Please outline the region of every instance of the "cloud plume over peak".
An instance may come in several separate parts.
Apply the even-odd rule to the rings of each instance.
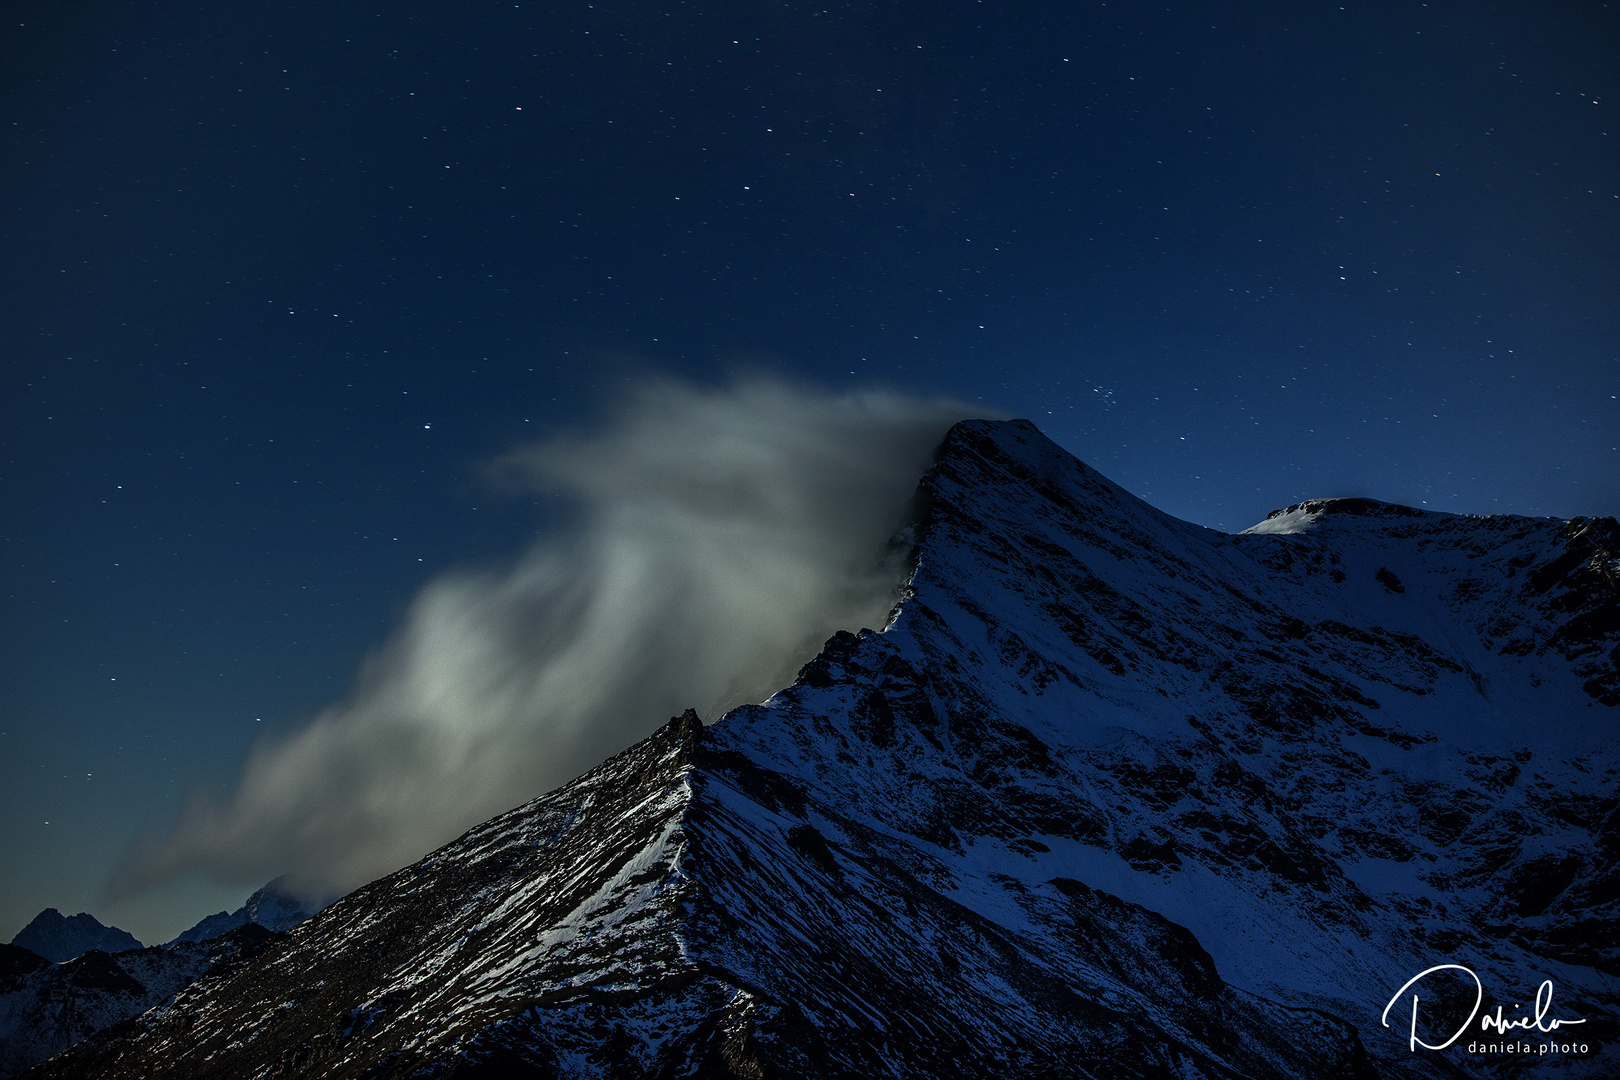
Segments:
[[[720,391],[658,381],[640,386],[598,432],[562,436],[516,450],[494,466],[505,479],[569,499],[577,512],[505,569],[444,575],[422,588],[393,639],[364,665],[351,695],[290,736],[254,748],[228,800],[194,799],[166,839],[134,849],[114,879],[115,889],[136,889],[194,871],[246,883],[291,871],[347,889],[403,865],[476,823],[570,779],[690,706],[711,720],[733,705],[763,698],[784,684],[834,630],[883,625],[899,571],[883,554],[932,451],[964,406],[877,392],[835,396],[756,379]]]

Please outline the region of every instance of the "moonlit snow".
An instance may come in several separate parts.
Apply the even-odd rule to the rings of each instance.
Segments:
[[[194,798],[168,836],[131,852],[114,885],[138,889],[194,870],[245,883],[292,871],[348,888],[404,864],[467,827],[573,777],[690,706],[711,720],[733,705],[768,697],[836,630],[884,625],[901,568],[883,555],[931,452],[963,406],[875,392],[834,396],[757,379],[716,391],[658,381],[640,387],[599,432],[559,436],[509,453],[494,470],[507,479],[576,504],[569,526],[540,537],[528,551],[505,567],[445,574],[423,587],[391,641],[364,664],[349,699],[328,708],[292,736],[255,747],[228,799]]]

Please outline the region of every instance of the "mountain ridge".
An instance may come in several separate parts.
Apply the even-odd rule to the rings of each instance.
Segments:
[[[1465,518],[1353,500],[1296,503],[1248,534],[1220,534],[1164,515],[1052,445],[1029,423],[969,421],[952,428],[923,483],[910,538],[915,568],[886,630],[837,634],[789,687],[706,728],[691,712],[595,769],[342,899],[235,971],[197,981],[165,1007],[78,1047],[29,1075],[186,1076],[924,1076],[1494,1076],[1493,1059],[1416,1051],[1378,1019],[1390,996],[1430,964],[1465,960],[1497,1001],[1527,1000],[1540,978],[1556,978],[1560,1016],[1615,1014],[1620,786],[1610,698],[1618,658],[1610,519]],[[1548,1067],[1594,1077],[1612,1050],[1601,1041]]]
[[[255,924],[274,931],[286,931],[314,914],[330,900],[330,891],[302,889],[292,875],[282,875],[252,893],[241,907],[232,912],[223,911],[205,917],[166,943],[164,947],[172,947],[182,942],[208,941],[242,925]],[[314,897],[304,894],[311,891]]]
[[[106,926],[90,914],[82,912],[65,918],[56,908],[48,907],[41,912],[13,937],[10,944],[27,949],[54,963],[64,962],[90,950],[113,952],[144,947],[134,936],[119,928]]]
[[[308,918],[320,901],[308,899],[301,882],[283,876],[256,890],[236,912],[209,916],[162,946],[144,947],[126,932],[105,928],[91,916],[82,914],[66,921],[50,908],[29,925],[58,929],[91,926],[90,943],[102,943],[97,948],[71,948],[86,943],[83,934],[64,943],[62,933],[53,938],[69,954],[55,960],[16,944],[0,946],[0,1077],[7,1077],[89,1037],[171,1000],[180,989],[207,973],[220,971],[260,948],[266,940]]]

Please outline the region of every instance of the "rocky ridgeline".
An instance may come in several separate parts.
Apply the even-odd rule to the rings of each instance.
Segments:
[[[1550,1076],[1612,1077],[1617,1057],[1608,1020],[1620,1005],[1620,759],[1615,740],[1620,620],[1614,521],[1447,516],[1358,499],[1305,502],[1235,536],[1176,521],[1130,496],[1020,422],[958,424],[940,449],[907,532],[916,567],[887,631],[837,635],[788,689],[705,728],[691,712],[573,782],[478,827],[415,864],[357,890],[254,954],[195,980],[165,1005],[80,1043],[30,1076],[166,1077],[1303,1077],[1494,1076],[1529,1059],[1465,1048],[1469,1039],[1555,1041],[1573,1048],[1532,1064]],[[1483,1008],[1507,1015],[1445,1050],[1414,1049],[1403,984],[1440,963],[1478,977]],[[1437,1045],[1474,995],[1432,980],[1418,1034]],[[1545,979],[1552,995],[1533,1032],[1515,1027]]]

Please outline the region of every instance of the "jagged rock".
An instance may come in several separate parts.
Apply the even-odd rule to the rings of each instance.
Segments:
[[[1357,499],[1304,502],[1235,537],[1176,521],[1127,494],[1020,423],[970,421],[949,434],[917,500],[915,570],[888,630],[837,635],[791,687],[706,729],[691,712],[573,782],[485,823],[415,864],[364,887],[145,1015],[84,1042],[30,1075],[121,1078],[286,1077],[1359,1077],[1495,1075],[1494,1060],[1461,1051],[1416,1051],[1378,1016],[1405,981],[1436,963],[1466,964],[1508,1012],[1555,978],[1554,1016],[1607,1018],[1620,1006],[1619,759],[1614,738],[1620,601],[1605,575],[1613,523],[1444,515]],[[1613,1076],[1614,1052],[1601,1021],[1575,1031],[1592,1049],[1559,1058],[1563,1076]]]
[[[14,936],[10,944],[28,949],[54,963],[66,961],[91,950],[114,952],[142,948],[141,943],[125,930],[104,925],[86,912],[64,918],[56,908],[46,908]]]
[[[208,944],[186,943],[174,948],[150,947],[115,953],[93,950],[56,965],[22,949],[4,945],[0,950],[0,1077],[8,1077],[97,1033],[111,1028],[171,999],[175,993],[204,973],[227,971],[277,936],[274,932],[255,925],[238,929]]]

